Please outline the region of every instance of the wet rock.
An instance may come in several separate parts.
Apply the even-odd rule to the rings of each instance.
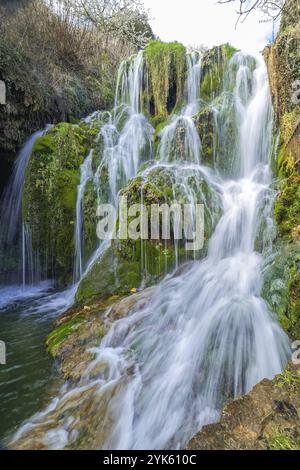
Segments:
[[[189,443],[186,449],[193,450],[300,450],[300,366],[290,365],[283,375],[279,375],[273,380],[264,380],[259,384],[247,395],[229,403],[224,409],[220,423],[205,426]]]
[[[148,289],[125,298],[112,297],[105,300],[99,300],[89,305],[89,312],[84,308],[72,308],[57,321],[53,332],[49,337],[47,342],[49,351],[57,361],[60,374],[66,382],[57,392],[47,410],[32,417],[29,422],[25,423],[10,444],[10,448],[23,450],[30,449],[40,450],[45,449],[100,449],[111,431],[111,426],[114,421],[113,412],[113,407],[109,407],[115,395],[119,392],[133,372],[129,369],[126,376],[121,381],[114,381],[103,387],[103,376],[106,372],[107,364],[95,361],[95,354],[89,351],[100,346],[101,340],[115,322],[127,316],[133,307],[142,308],[151,296],[152,289]],[[76,324],[76,328],[71,327]]]

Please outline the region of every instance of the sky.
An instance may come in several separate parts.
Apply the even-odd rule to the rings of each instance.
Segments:
[[[171,41],[176,40],[188,46],[196,46],[203,45],[209,47],[227,42],[231,43],[234,47],[247,51],[261,51],[272,37],[272,24],[259,22],[260,17],[258,12],[253,12],[244,23],[241,23],[236,27],[237,14],[236,13],[237,5],[229,4],[221,5],[217,3],[217,0],[143,0],[147,9],[149,9],[151,20],[151,25],[154,32],[162,41]]]

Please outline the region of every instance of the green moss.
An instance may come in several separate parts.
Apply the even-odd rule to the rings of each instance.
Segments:
[[[284,432],[278,428],[278,429],[273,431],[275,432],[270,435],[268,435],[266,439],[269,450],[284,450],[288,451],[295,450],[299,450],[299,446],[294,442],[292,438],[289,434]]]
[[[296,375],[294,371],[288,366],[284,373],[277,378],[277,386],[280,388],[287,388],[290,392],[295,393],[298,389],[300,385],[300,379],[298,375]]]
[[[76,213],[77,188],[80,181],[80,167],[88,153],[93,141],[93,135],[87,126],[79,126],[65,123],[61,123],[52,128],[43,136],[36,141],[29,162],[26,173],[23,198],[23,218],[26,224],[30,228],[33,251],[38,254],[44,277],[56,278],[62,286],[66,284],[71,280],[73,268],[74,244],[74,228]]]
[[[182,102],[183,97],[186,69],[186,48],[181,44],[176,42],[170,43],[166,43],[157,40],[150,41],[145,50],[145,54],[149,73],[150,103],[152,103],[152,114],[165,118]]]
[[[115,246],[106,250],[102,257],[98,260],[87,274],[85,278],[83,278],[79,286],[76,296],[76,302],[82,304],[95,298],[118,294],[128,294],[131,290],[139,287],[141,282],[141,273],[140,264],[133,259],[125,259]]]
[[[276,247],[278,252],[272,264],[267,270],[265,278],[264,294],[271,307],[277,314],[282,326],[292,339],[298,339],[300,334],[300,175],[296,172],[294,160],[294,155],[288,151],[283,143],[280,149],[278,158],[279,190],[274,207],[274,214],[278,229],[278,237]],[[286,132],[286,139],[289,136],[290,132]],[[289,121],[291,116],[289,115],[285,121]]]
[[[278,241],[276,247],[277,253],[267,267],[264,274],[264,283],[262,291],[262,295],[267,301],[272,311],[276,313],[279,320],[283,328],[292,339],[299,340],[300,330],[300,310],[299,306],[300,292],[300,242],[296,242],[292,244],[286,242]]]
[[[84,255],[84,259],[87,263],[97,246],[99,242],[96,232],[96,228],[97,220],[96,215],[98,202],[97,199],[97,195],[94,183],[91,179],[86,185],[85,191],[83,199],[83,223]],[[105,202],[108,200],[106,198]]]
[[[195,175],[195,171],[154,166],[131,180],[121,192],[122,196],[127,198],[128,207],[141,203],[141,196],[144,204],[148,210],[149,240],[120,239],[113,241],[111,246],[94,266],[80,284],[77,296],[77,302],[82,303],[94,297],[116,294],[126,294],[132,289],[139,287],[142,281],[147,285],[154,283],[163,275],[173,270],[176,266],[176,262],[180,263],[189,259],[200,258],[206,255],[208,241],[221,213],[219,196],[211,189],[200,174]],[[203,203],[205,207],[205,243],[203,248],[197,252],[185,250],[185,240],[179,240],[176,249],[173,239],[163,240],[160,233],[159,240],[152,240],[150,231],[151,221],[151,206],[155,204],[161,206],[164,202],[171,206],[175,201],[182,204],[189,203],[190,191],[194,192],[195,202]],[[128,226],[132,223],[135,217],[128,217]],[[183,178],[182,184],[178,183],[178,174]],[[173,223],[171,219],[171,235],[173,232]],[[183,187],[189,188],[186,192]]]
[[[278,225],[280,236],[285,240],[290,241],[295,240],[293,241],[299,240],[299,235],[300,235],[296,229],[300,226],[300,175],[294,173],[288,178],[281,181],[280,186],[280,192],[275,203],[275,218]],[[285,166],[285,172],[287,171]]]
[[[223,52],[227,59],[229,61],[232,57],[237,51],[237,49],[232,46],[228,43],[226,43],[221,47],[223,48]]]

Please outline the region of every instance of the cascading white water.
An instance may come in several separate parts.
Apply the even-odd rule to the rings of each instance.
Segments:
[[[201,68],[201,58],[197,52],[193,52],[187,55],[187,71],[188,69],[187,78],[186,89],[187,103],[184,112],[184,114],[191,116],[195,115],[199,109],[200,90]]]
[[[75,254],[74,277],[74,283],[80,280],[83,274],[84,270],[84,254],[83,231],[83,200],[87,183],[93,176],[92,167],[92,163],[93,149],[86,158],[81,166],[80,171],[80,183],[77,189],[76,213],[75,236]]]
[[[99,348],[92,351],[98,355],[92,367],[98,363],[106,364],[108,369],[105,387],[117,380],[122,384],[121,390],[109,404],[107,413],[115,423],[104,447],[111,449],[158,449],[183,447],[189,438],[204,425],[218,419],[222,405],[226,399],[248,392],[252,386],[264,378],[271,378],[282,370],[290,353],[289,340],[279,326],[260,295],[262,280],[261,270],[262,256],[255,251],[255,242],[260,222],[260,210],[263,206],[271,179],[268,165],[271,149],[272,111],[266,71],[262,58],[256,58],[256,67],[253,73],[248,69],[245,73],[242,53],[232,59],[241,63],[237,76],[235,99],[240,121],[239,129],[238,149],[241,166],[240,175],[236,180],[224,180],[219,186],[223,202],[224,213],[210,242],[208,257],[204,261],[196,263],[185,273],[166,280],[157,288],[148,305],[133,310],[132,315],[115,323]],[[241,73],[248,78],[241,85]]]
[[[175,139],[177,126],[187,118],[189,124],[184,126],[186,144],[183,151],[184,162],[176,162],[178,169],[178,184],[185,184],[183,174],[186,169],[195,166],[195,175],[198,171],[219,193],[222,200],[223,214],[210,241],[207,259],[193,263],[160,283],[150,295],[150,299],[137,304],[127,317],[115,322],[99,346],[91,351],[96,357],[84,374],[77,389],[62,390],[62,396],[55,399],[47,411],[37,415],[18,432],[17,439],[29,429],[35,427],[57,408],[65,408],[71,397],[97,388],[97,397],[110,392],[112,397],[107,405],[100,410],[99,422],[110,423],[105,440],[99,443],[99,447],[107,449],[159,449],[184,448],[188,440],[204,425],[218,420],[223,405],[226,399],[244,394],[263,378],[271,378],[282,370],[290,354],[289,341],[261,296],[263,255],[255,251],[255,242],[264,218],[270,207],[269,187],[271,182],[269,163],[272,135],[272,109],[265,64],[260,56],[251,59],[251,67],[247,57],[238,52],[231,61],[237,68],[235,89],[233,97],[237,122],[237,140],[235,160],[239,169],[234,172],[234,179],[223,178],[199,164],[201,144],[194,142],[194,133],[189,131],[189,125],[194,125],[191,114],[196,112],[199,95],[195,94],[198,84],[198,72],[190,62],[187,101],[180,116],[173,119],[163,132],[159,154],[163,165],[169,165],[171,149],[170,141]],[[126,147],[128,135],[121,141],[116,125],[111,123],[105,129],[105,158],[111,169],[119,164],[119,157],[132,162],[132,149],[124,154],[120,142]],[[72,433],[60,424],[59,428],[51,430],[51,448],[66,447]],[[130,80],[120,81],[123,95],[131,96],[133,109],[139,102],[135,87],[128,87]],[[135,113],[128,112],[128,121],[133,125]],[[117,195],[117,184],[110,191]],[[197,73],[197,77],[191,78],[191,71]],[[43,444],[48,442],[47,434]]]
[[[36,281],[39,276],[34,262],[30,241],[30,234],[22,219],[22,207],[23,189],[27,165],[34,145],[37,139],[43,135],[48,130],[49,126],[45,129],[34,133],[25,144],[20,152],[15,164],[13,173],[3,196],[1,203],[0,223],[1,227],[0,247],[1,257],[1,270],[3,273],[3,281],[8,284],[14,283],[22,284],[24,288],[27,282],[31,284]]]
[[[116,92],[115,110],[109,123],[102,128],[101,133],[103,138],[104,146],[103,158],[97,173],[101,182],[101,173],[104,168],[108,168],[110,192],[110,202],[116,203],[118,192],[128,181],[128,180],[136,175],[140,165],[143,161],[153,159],[152,141],[154,130],[145,117],[143,111],[142,95],[144,74],[144,61],[142,50],[133,61],[125,62],[121,65],[118,76]],[[125,125],[121,124],[125,119]]]
[[[181,160],[188,161],[194,163],[199,164],[201,160],[201,141],[193,119],[193,117],[199,110],[200,105],[199,101],[201,66],[200,67],[201,60],[197,53],[187,54],[187,69],[188,71],[186,87],[186,102],[183,107],[180,115],[174,115],[171,121],[161,132],[161,140],[158,152],[160,161],[169,162]],[[179,156],[177,150],[179,148]]]
[[[99,136],[103,143],[103,155],[94,176],[95,185],[99,202],[111,203],[118,207],[118,194],[128,181],[136,175],[142,162],[153,159],[153,140],[154,130],[143,113],[142,93],[144,82],[144,59],[142,51],[132,60],[123,62],[119,69],[115,97],[115,107],[106,124],[102,126]],[[107,246],[107,242],[101,242],[93,254],[81,276],[86,274],[101,255]],[[108,174],[109,192],[109,200],[102,201],[103,184],[103,176]]]

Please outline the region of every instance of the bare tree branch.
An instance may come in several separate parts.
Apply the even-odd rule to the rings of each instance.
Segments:
[[[258,10],[262,13],[262,21],[276,21],[282,13],[284,8],[285,0],[219,0],[218,3],[223,4],[227,4],[231,3],[238,4],[237,15],[238,15],[237,24],[240,22],[244,22],[253,11]]]

